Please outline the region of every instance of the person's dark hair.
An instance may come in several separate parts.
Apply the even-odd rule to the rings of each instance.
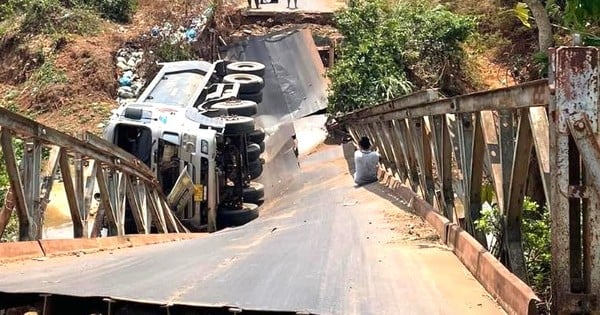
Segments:
[[[360,148],[366,150],[370,149],[371,145],[369,138],[365,136],[361,137],[358,144],[359,144]]]

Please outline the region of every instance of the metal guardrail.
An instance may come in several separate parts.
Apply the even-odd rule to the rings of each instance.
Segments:
[[[521,224],[523,201],[526,195],[535,195],[541,204],[547,204],[551,212],[553,313],[600,312],[598,297],[600,293],[600,215],[596,206],[600,203],[600,156],[598,112],[600,105],[600,72],[598,49],[586,47],[563,47],[551,51],[551,79],[535,81],[516,86],[443,99],[436,90],[424,91],[347,114],[340,119],[355,141],[362,136],[370,137],[383,158],[383,166],[452,221],[459,224],[486,247],[486,236],[474,228],[474,221],[481,217],[482,180],[488,179],[495,191],[495,200],[503,218],[501,243],[496,254],[512,272],[527,283],[527,273],[522,245]]]
[[[11,187],[4,206],[0,211],[0,236],[4,233],[8,221],[14,209],[18,217],[20,241],[41,239],[44,216],[57,171],[62,175],[67,199],[73,225],[73,234],[74,238],[99,236],[105,218],[110,230],[116,235],[125,235],[125,210],[129,207],[138,233],[150,233],[154,228],[158,233],[188,232],[170,210],[160,186],[149,168],[131,154],[89,133],[85,133],[78,139],[0,107],[0,143]],[[94,217],[89,213],[96,184],[99,191],[100,206]],[[16,139],[21,139],[23,144],[23,155],[21,163],[16,160],[14,143]],[[83,170],[87,167],[91,170],[88,175]]]

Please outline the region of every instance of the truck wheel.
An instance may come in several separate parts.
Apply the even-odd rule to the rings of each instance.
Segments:
[[[250,117],[238,116],[225,116],[220,118],[225,122],[224,135],[238,135],[248,133],[253,131],[255,127],[254,124],[254,119]]]
[[[228,114],[229,115],[249,116],[248,117],[255,115],[257,112],[257,103],[252,101],[246,100],[227,100],[229,101],[220,102],[212,105],[211,108],[218,109],[223,109],[227,110]]]
[[[247,140],[251,142],[259,144],[264,141],[265,137],[265,131],[261,128],[258,129],[253,131],[247,134]]]
[[[247,157],[249,162],[256,160],[260,157],[261,152],[261,148],[260,145],[253,143],[252,143],[247,146]]]
[[[250,74],[241,73],[232,74],[226,75],[223,79],[224,83],[240,83],[240,93],[247,94],[253,93],[260,92],[264,86],[264,82],[262,78],[258,76]]]
[[[217,215],[217,219],[218,225],[223,227],[230,226],[238,226],[243,225],[257,218],[259,214],[258,211],[258,205],[250,203],[244,203],[242,209],[219,209]]]
[[[227,74],[243,73],[255,75],[260,77],[264,77],[265,67],[262,63],[248,61],[241,61],[237,62],[234,62],[227,65]]]
[[[243,191],[243,198],[244,202],[255,203],[253,204],[258,204],[258,201],[264,198],[264,185],[260,183],[256,182],[250,182],[248,187],[244,188]]]
[[[248,163],[248,174],[251,180],[258,178],[262,173],[263,171],[263,161],[262,159],[258,159]]]
[[[262,91],[258,91],[260,92],[253,93],[247,94],[249,93],[240,93],[238,97],[239,98],[243,100],[247,100],[256,102],[257,104],[261,103],[263,99],[263,95]]]

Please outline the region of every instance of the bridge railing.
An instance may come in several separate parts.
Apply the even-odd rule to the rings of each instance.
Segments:
[[[132,155],[90,133],[85,133],[76,138],[63,133],[0,107],[0,146],[5,168],[9,178],[10,188],[0,212],[0,237],[4,232],[10,217],[16,211],[19,229],[19,241],[41,239],[44,225],[44,216],[56,175],[61,173],[73,227],[73,238],[98,237],[104,224],[113,235],[125,235],[125,215],[126,207],[130,208],[137,233],[149,233],[154,229],[160,233],[187,231],[171,212],[159,184],[149,168]],[[91,211],[94,194],[100,199],[97,211]],[[22,149],[22,154],[14,154]]]
[[[488,182],[494,189],[494,199],[503,220],[497,247],[489,249],[518,277],[527,282],[527,272],[523,250],[521,225],[524,198],[528,196],[549,207],[551,215],[553,311],[563,313],[599,310],[597,296],[600,292],[600,176],[600,157],[598,113],[600,87],[598,59],[598,49],[585,47],[562,47],[551,51],[551,79],[535,81],[511,87],[448,98],[444,98],[435,90],[423,91],[345,115],[340,120],[356,142],[361,135],[370,137],[383,158],[382,166],[402,182],[408,185],[441,213],[467,231],[483,245],[487,247],[486,235],[475,228],[474,222],[482,216],[482,187]]]

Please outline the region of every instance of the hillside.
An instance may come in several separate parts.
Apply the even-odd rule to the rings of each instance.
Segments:
[[[210,6],[207,1],[192,4],[186,0],[173,1],[159,0],[140,0],[136,11],[129,23],[117,23],[92,17],[78,21],[78,25],[66,31],[52,32],[41,26],[37,29],[23,30],[21,18],[14,17],[0,23],[0,105],[66,132],[72,132],[84,130],[95,132],[101,131],[101,124],[118,105],[117,99],[118,81],[124,71],[117,66],[117,52],[122,48],[144,52],[143,62],[137,68],[136,76],[149,78],[156,69],[155,62],[161,59],[158,55],[180,54],[191,57],[207,58],[209,42],[206,37],[201,37],[187,48],[165,45],[164,41],[151,36],[154,28],[163,31],[168,24],[175,30],[181,26],[188,26]],[[515,84],[514,78],[505,65],[507,60],[501,60],[502,52],[488,50],[485,36],[474,41],[467,47],[473,78],[472,89],[495,88]],[[214,13],[214,20],[210,26],[214,27],[225,42],[230,42],[250,34],[257,35],[292,24],[304,24],[308,19],[268,20],[248,25],[236,4],[225,3]],[[335,33],[335,29],[327,25],[310,24],[306,26],[316,33],[327,37]],[[493,10],[485,0],[476,13],[494,16]],[[495,27],[487,22],[480,24],[480,29],[490,27]],[[455,9],[460,12],[465,10],[454,2]],[[94,26],[82,30],[83,22]],[[331,21],[316,21],[325,24]]]

